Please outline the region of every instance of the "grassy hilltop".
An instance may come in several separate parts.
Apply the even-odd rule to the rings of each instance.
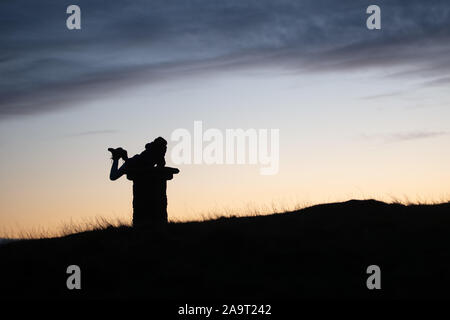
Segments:
[[[78,233],[60,238],[16,241],[0,247],[0,298],[110,298],[203,299],[318,298],[417,298],[450,297],[450,203],[431,205],[414,205],[388,204],[372,200],[353,201],[319,205],[292,212],[264,216],[237,218],[223,218],[202,222],[170,223],[166,231],[134,230],[130,226]],[[70,291],[66,288],[66,267],[73,264],[80,266],[82,289]],[[381,290],[368,290],[366,286],[366,267],[376,264],[381,268]]]

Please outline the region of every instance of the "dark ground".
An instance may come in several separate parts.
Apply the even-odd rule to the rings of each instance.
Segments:
[[[224,218],[212,221],[169,224],[166,233],[124,227],[79,233],[61,238],[17,241],[0,247],[0,298],[144,298],[167,299],[259,299],[348,298],[365,299],[418,298],[450,298],[450,203],[435,205],[413,205],[387,204],[371,200],[353,201],[320,205],[294,212],[247,218]],[[73,264],[81,267],[82,289],[70,291],[66,288],[66,267]],[[368,290],[366,286],[366,267],[374,264],[381,267],[381,290]]]

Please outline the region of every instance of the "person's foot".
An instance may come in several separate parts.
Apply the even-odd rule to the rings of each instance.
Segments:
[[[117,160],[121,158],[125,161],[126,160],[128,159],[127,152],[127,151],[120,147],[115,149],[113,148],[108,148],[108,152],[109,150],[112,154],[112,158],[113,160]]]

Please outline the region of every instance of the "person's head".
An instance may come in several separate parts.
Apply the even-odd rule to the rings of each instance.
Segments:
[[[167,142],[164,138],[160,137],[158,137],[153,141],[145,145],[145,149],[155,154],[155,155],[164,156],[167,150]]]
[[[164,157],[167,150],[167,142],[164,138],[160,137],[158,137],[153,141],[145,145],[145,150],[142,154],[146,159],[146,161],[151,163],[153,165],[155,164],[159,166],[164,166],[165,162]]]

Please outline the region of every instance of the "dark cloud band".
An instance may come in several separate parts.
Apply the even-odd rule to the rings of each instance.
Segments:
[[[69,107],[74,99],[88,99],[92,96],[140,83],[185,76],[194,73],[257,66],[263,64],[281,66],[293,72],[309,72],[346,71],[361,68],[403,66],[411,68],[414,72],[437,79],[445,79],[450,70],[450,4],[447,0],[377,1],[382,10],[382,31],[370,31],[365,27],[366,9],[371,1],[295,0],[236,0],[214,1],[204,0],[166,1],[126,0],[114,2],[103,0],[77,0],[82,12],[82,30],[69,31],[65,26],[67,4],[58,1],[42,0],[38,2],[16,0],[0,2],[0,119],[21,115],[27,115]]]

